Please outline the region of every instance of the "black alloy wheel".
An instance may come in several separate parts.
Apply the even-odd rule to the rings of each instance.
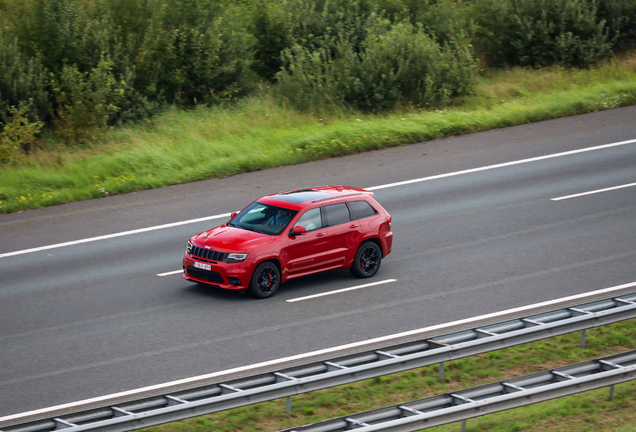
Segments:
[[[362,244],[361,244],[356,254],[352,265],[350,268],[351,273],[358,277],[363,278],[371,277],[376,274],[380,267],[382,256],[380,248],[373,241],[368,241]]]
[[[253,274],[250,285],[248,290],[254,297],[262,299],[267,298],[272,296],[278,288],[280,284],[280,272],[277,266],[271,261],[261,263],[257,266]]]

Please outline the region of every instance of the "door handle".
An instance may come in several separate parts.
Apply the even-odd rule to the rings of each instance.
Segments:
[[[322,237],[326,235],[325,233],[319,233],[315,236],[318,237]]]
[[[348,227],[351,229],[353,229],[358,227],[358,226],[357,224],[353,224]]]

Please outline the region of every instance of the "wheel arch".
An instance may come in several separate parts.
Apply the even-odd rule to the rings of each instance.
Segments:
[[[371,237],[369,238],[363,239],[358,246],[358,250],[362,244],[368,241],[370,241],[376,244],[379,248],[383,258],[384,256],[384,251],[382,243],[379,238],[375,237]]]
[[[375,237],[370,237],[362,239],[359,243],[358,246],[352,253],[350,260],[348,260],[345,268],[349,268],[353,265],[356,253],[364,243],[370,241],[374,243],[379,247],[381,255],[384,259],[384,252],[382,244],[379,238]]]
[[[269,258],[264,258],[259,260],[254,266],[254,270],[251,272],[253,273],[259,265],[265,262],[273,262],[277,267],[281,275],[281,280],[283,276],[282,266],[279,259],[276,257],[267,257]]]

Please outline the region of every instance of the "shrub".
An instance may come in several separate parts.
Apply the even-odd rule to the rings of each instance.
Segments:
[[[282,65],[281,52],[291,46],[291,31],[290,22],[287,18],[286,2],[273,2],[266,0],[253,0],[243,5],[245,13],[249,18],[249,31],[254,37],[254,60],[251,68],[262,78],[269,81],[273,80]]]
[[[298,45],[284,52],[285,68],[278,75],[281,95],[301,109],[325,109],[330,105],[341,105],[364,111],[380,112],[390,110],[401,104],[420,106],[434,106],[446,104],[451,97],[467,94],[473,86],[476,76],[476,65],[467,47],[449,43],[443,48],[422,30],[407,23],[400,23],[384,33],[370,32],[370,36],[361,44],[359,53],[351,41],[341,38],[337,42],[333,53],[325,47],[313,51]],[[384,28],[385,22],[380,20],[379,28]]]
[[[598,5],[598,14],[599,18],[605,20],[609,29],[610,35],[616,35],[617,38],[614,47],[614,51],[632,49],[636,47],[636,0],[603,0]]]
[[[53,78],[51,82],[53,95],[57,104],[54,122],[56,129],[56,133],[70,143],[85,145],[101,136],[110,116],[118,110],[117,104],[123,93],[111,72],[111,62],[103,60],[90,72],[80,72],[76,66],[64,65],[59,75]]]
[[[30,100],[27,102],[22,102],[18,107],[12,106],[8,110],[12,117],[11,121],[4,126],[3,132],[0,136],[0,163],[9,163],[16,162],[21,152],[29,149],[37,134],[39,134],[43,126],[43,122],[37,121],[31,122],[28,115],[34,101]]]
[[[369,37],[363,46],[356,85],[354,89],[355,101],[351,101],[356,108],[365,110],[384,111],[395,108],[398,104],[408,104],[421,107],[428,106],[439,106],[447,104],[451,98],[468,94],[475,83],[477,69],[467,44],[462,46],[457,42],[449,41],[443,47],[424,32],[422,28],[415,27],[407,23],[403,23],[396,26],[386,34]]]
[[[610,55],[616,35],[610,34],[606,21],[598,16],[599,0],[475,0],[467,10],[474,18],[478,28],[475,42],[479,53],[492,65],[527,65],[539,67],[555,64],[576,67],[586,67]]]
[[[44,66],[50,71],[58,73],[64,64],[76,65],[82,70],[97,64],[99,57],[91,59],[86,58],[85,45],[85,35],[90,33],[92,22],[81,0],[30,0],[22,2],[21,19],[16,21],[16,31],[21,45],[29,57],[34,57],[41,55]]]
[[[133,52],[134,56],[131,62],[134,68],[136,81],[134,87],[142,91],[143,95],[183,106],[191,106],[201,103],[215,103],[232,97],[244,95],[254,81],[250,67],[252,62],[251,38],[243,26],[237,24],[241,19],[236,10],[223,4],[224,2],[211,2],[200,0],[174,0],[153,11],[152,23],[144,35],[143,44]]]
[[[11,121],[12,116],[7,109],[12,106],[17,106],[22,102],[31,100],[30,107],[28,114],[31,115],[31,120],[36,121],[36,117],[47,118],[49,109],[48,94],[46,87],[46,74],[38,58],[27,58],[21,51],[15,38],[3,35],[0,31],[0,123],[6,123]]]

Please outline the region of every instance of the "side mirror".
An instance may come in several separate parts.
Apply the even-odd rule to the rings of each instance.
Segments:
[[[290,235],[291,236],[303,235],[307,233],[307,231],[305,227],[301,226],[295,226],[291,232]]]
[[[238,214],[239,213],[235,211],[231,213],[231,219],[234,219]]]

